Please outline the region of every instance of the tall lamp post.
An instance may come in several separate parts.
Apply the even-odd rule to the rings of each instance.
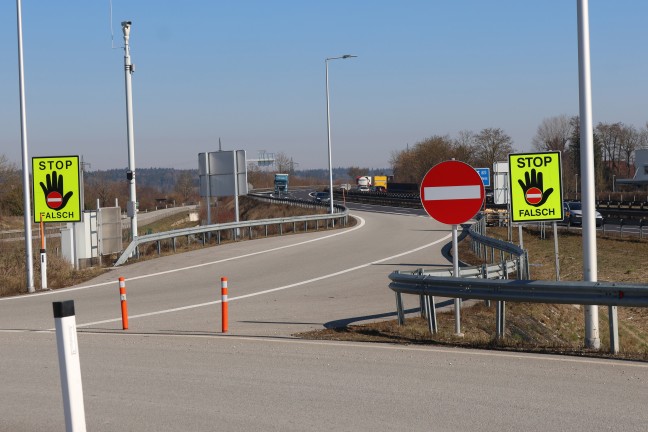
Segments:
[[[330,205],[330,214],[334,214],[333,195],[332,166],[331,138],[330,117],[329,89],[328,70],[328,63],[330,60],[343,59],[354,58],[358,56],[347,54],[342,56],[330,58],[325,58],[326,82],[326,95],[327,117],[328,152],[329,176],[329,193],[330,197],[329,201]]]
[[[575,199],[578,200],[578,173],[575,174],[576,179],[575,186],[575,195],[576,195]]]
[[[23,45],[22,28],[22,8],[21,1],[17,0],[17,25],[18,47],[19,83],[20,112],[21,126],[22,173],[23,175],[23,194],[25,237],[26,282],[28,291],[30,293],[35,292],[34,284],[33,269],[32,243],[31,214],[30,184],[26,116],[24,77]]]

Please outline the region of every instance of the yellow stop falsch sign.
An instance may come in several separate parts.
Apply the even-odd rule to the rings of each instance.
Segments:
[[[513,222],[548,221],[558,221],[563,219],[562,184],[560,152],[509,154],[509,184],[511,199],[511,214]]]
[[[33,192],[34,210],[34,222],[39,223],[42,217],[42,222],[76,222],[81,220],[79,156],[60,156],[56,157],[32,157]]]

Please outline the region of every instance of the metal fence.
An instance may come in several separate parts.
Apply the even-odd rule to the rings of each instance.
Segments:
[[[139,236],[131,242],[123,252],[114,265],[118,266],[123,264],[132,256],[136,256],[141,245],[149,243],[157,243],[158,254],[161,248],[161,241],[170,241],[175,252],[176,238],[183,237],[201,237],[204,245],[211,236],[215,236],[220,244],[223,232],[230,232],[230,238],[237,240],[242,238],[241,233],[247,232],[249,240],[254,238],[253,229],[263,228],[263,234],[268,237],[268,226],[277,226],[279,235],[283,235],[283,228],[285,224],[293,224],[293,231],[303,224],[304,231],[308,231],[309,222],[315,224],[315,230],[319,230],[321,221],[323,224],[323,228],[327,229],[338,224],[346,225],[348,221],[348,210],[343,206],[335,204],[334,208],[335,214],[321,214],[249,221],[215,224],[156,233]],[[317,208],[322,206],[318,203],[302,200],[284,198],[280,199],[263,195],[249,194],[253,198],[265,202],[291,205],[309,208]]]

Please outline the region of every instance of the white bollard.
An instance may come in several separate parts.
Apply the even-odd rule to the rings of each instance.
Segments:
[[[66,428],[66,432],[85,432],[86,428],[82,385],[75,315],[74,300],[59,302],[53,302],[53,310],[54,314],[60,373]]]

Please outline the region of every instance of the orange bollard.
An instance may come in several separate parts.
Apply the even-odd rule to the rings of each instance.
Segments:
[[[221,289],[222,311],[222,332],[227,334],[228,328],[228,281],[226,277],[221,277]]]
[[[119,277],[119,287],[121,306],[122,320],[123,330],[128,330],[128,311],[126,294],[125,279],[124,277]]]

